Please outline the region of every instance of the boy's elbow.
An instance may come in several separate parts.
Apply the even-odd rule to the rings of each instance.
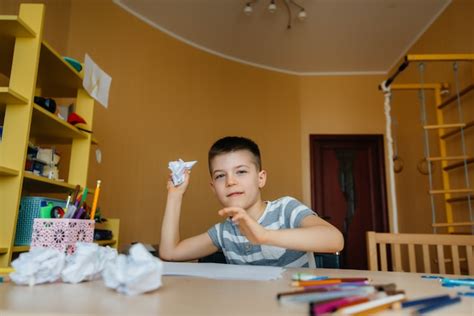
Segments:
[[[158,257],[162,260],[167,261],[173,261],[173,256],[171,252],[164,248],[165,247],[160,246],[159,249]]]
[[[334,227],[332,242],[330,243],[332,248],[330,252],[332,252],[334,253],[342,251],[344,247],[344,239],[343,235],[338,229]]]
[[[335,246],[335,252],[339,252],[343,250],[344,246],[344,238],[342,233],[338,230],[337,229],[337,234]]]

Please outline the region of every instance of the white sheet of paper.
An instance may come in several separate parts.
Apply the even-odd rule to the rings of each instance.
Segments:
[[[163,262],[163,275],[168,275],[191,276],[208,278],[212,279],[247,280],[259,280],[263,281],[270,280],[281,279],[282,273],[286,270],[280,267],[264,266],[241,265],[208,263],[185,263]]]
[[[84,63],[84,73],[83,86],[88,93],[96,100],[106,108],[108,107],[108,103],[109,91],[111,83],[112,78],[106,73],[90,58],[88,54],[85,54]]]

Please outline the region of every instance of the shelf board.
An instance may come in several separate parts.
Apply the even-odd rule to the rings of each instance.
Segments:
[[[0,166],[0,176],[18,176],[20,171],[16,170],[6,167]]]
[[[33,114],[30,135],[46,143],[50,142],[60,144],[71,143],[73,138],[86,138],[87,134],[79,130],[75,127],[39,106],[35,104],[33,106]]]
[[[12,15],[0,15],[0,36],[13,37],[35,37],[36,35],[34,31],[18,16]]]
[[[462,167],[464,167],[465,162],[463,161],[459,161],[461,162],[458,162],[448,165],[442,169],[445,171],[447,171]],[[466,164],[469,165],[473,163],[474,163],[474,158],[468,158],[470,159],[466,159]]]
[[[474,195],[465,195],[467,196],[457,197],[446,199],[447,204],[448,203],[463,202],[468,201],[469,196],[472,202],[473,200],[474,202]]]
[[[460,133],[461,132],[461,128],[456,128],[455,130],[448,132],[440,136],[442,138],[440,139],[445,139],[449,137],[453,136]],[[474,121],[469,121],[471,122],[466,123],[465,128],[464,126],[464,131],[474,126]]]
[[[105,246],[109,245],[110,246],[115,244],[116,242],[116,240],[94,240],[94,243],[96,243],[101,246]]]
[[[75,185],[64,182],[48,179],[48,178],[36,175],[30,172],[24,172],[24,186],[27,190],[32,191],[38,193],[56,193],[69,192],[75,190]]]
[[[93,136],[91,138],[91,144],[94,145],[99,145],[99,143],[97,139]]]
[[[28,104],[28,98],[25,97],[16,92],[10,88],[8,87],[0,87],[0,104]]]
[[[21,252],[28,252],[30,248],[30,246],[15,246],[12,248],[12,252],[16,253]]]
[[[0,248],[0,254],[4,254],[8,252],[8,248]]]
[[[38,74],[37,85],[41,90],[43,96],[60,98],[59,97],[67,98],[71,97],[75,98],[77,95],[77,90],[82,88],[83,74],[78,72],[68,63],[64,60],[62,56],[58,53],[47,43],[43,41],[41,46],[41,50]]]
[[[445,100],[440,104],[436,107],[439,109],[441,109],[445,107],[453,102],[457,100],[457,95],[453,95]],[[472,90],[474,89],[474,84],[471,84],[459,92],[460,97],[464,96],[466,94]]]

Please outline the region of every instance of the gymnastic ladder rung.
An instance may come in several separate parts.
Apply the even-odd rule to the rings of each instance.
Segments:
[[[450,223],[435,223],[431,225],[434,227],[455,227],[470,226],[474,226],[474,222],[454,222]]]
[[[464,123],[453,123],[449,124],[444,124],[426,125],[425,124],[424,129],[429,130],[439,129],[450,128],[462,128],[466,127],[466,124]]]
[[[430,161],[443,161],[460,160],[467,160],[473,157],[467,156],[447,156],[445,157],[428,157],[427,160]]]
[[[465,127],[461,128],[457,128],[446,133],[441,135],[440,137],[444,140],[449,137],[454,136],[461,133],[461,130],[466,130],[472,127],[474,127],[474,121],[470,121],[465,124]]]
[[[460,193],[474,193],[474,189],[466,188],[462,188],[464,189],[458,189],[440,190],[429,190],[429,194],[433,195],[438,194],[443,194]]]
[[[469,201],[469,200],[474,201],[474,196],[473,194],[469,194],[464,196],[451,197],[446,199],[446,203],[457,203]]]
[[[469,165],[473,163],[474,163],[474,159],[473,157],[469,157],[465,159],[465,160],[448,165],[444,167],[443,168],[444,171],[447,171],[462,167],[466,166],[464,165]]]

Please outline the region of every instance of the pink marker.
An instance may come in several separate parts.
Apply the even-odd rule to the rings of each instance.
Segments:
[[[317,315],[329,313],[333,312],[337,309],[341,307],[342,307],[359,303],[367,302],[369,300],[367,297],[355,296],[351,296],[353,297],[348,297],[334,300],[313,306],[312,311],[312,315]]]

